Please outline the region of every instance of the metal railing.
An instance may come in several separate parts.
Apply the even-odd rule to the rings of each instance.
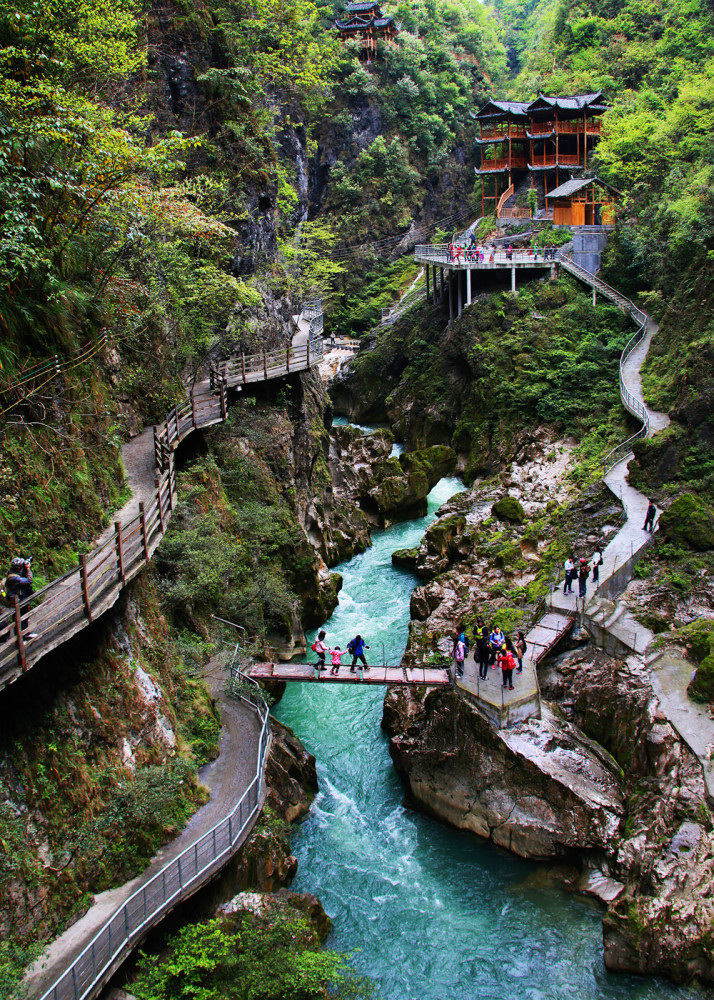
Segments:
[[[309,368],[323,358],[323,339],[312,331],[312,322],[321,321],[321,313],[311,319],[311,334],[307,345],[240,357],[211,368],[208,385],[195,386],[183,402],[174,406],[163,423],[153,428],[155,466],[160,475],[155,479],[155,491],[148,501],[139,503],[139,513],[126,523],[115,521],[113,535],[89,553],[79,556],[79,567],[64,574],[23,600],[15,600],[13,607],[0,613],[0,689],[16,680],[45,655],[62,644],[113,606],[123,588],[147,564],[166,531],[175,504],[176,478],[173,455],[179,443],[195,430],[223,421],[227,415],[227,391],[229,387],[267,380]]]
[[[535,264],[545,266],[556,261],[549,258],[543,258],[543,250],[518,248],[514,246],[510,251],[497,248],[495,240],[489,240],[487,245],[481,245],[484,256],[484,261],[478,262],[476,250],[454,244],[454,253],[450,250],[448,244],[434,244],[415,247],[415,260],[421,262],[443,264],[450,266],[463,266],[470,263],[485,268],[496,265],[500,266],[529,265]]]
[[[627,387],[624,376],[624,367],[630,355],[646,335],[648,319],[647,315],[625,296],[568,258],[563,257],[560,262],[564,268],[582,281],[595,288],[612,301],[636,323],[637,329],[626,345],[621,355],[619,367],[619,380],[620,394],[623,405],[633,416],[642,421],[642,426],[639,430],[608,452],[602,462],[603,477],[616,465],[631,452],[634,442],[648,435],[650,426],[649,414],[643,401],[633,394]]]
[[[177,903],[194,892],[236,852],[261,809],[261,788],[270,739],[270,716],[258,684],[246,675],[240,673],[241,686],[235,689],[235,696],[256,711],[261,726],[258,744],[258,757],[255,775],[236,805],[228,814],[166,865],[144,885],[131,895],[104,924],[74,962],[42,996],[42,1000],[84,1000],[100,985],[132,950],[148,929]],[[237,642],[231,666],[231,675],[234,680],[239,668],[236,663],[239,646]],[[243,684],[254,685],[255,693],[249,692]]]

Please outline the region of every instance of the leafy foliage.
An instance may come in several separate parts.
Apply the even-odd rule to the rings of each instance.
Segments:
[[[339,1000],[375,996],[371,985],[350,973],[344,955],[321,949],[314,930],[301,916],[286,911],[265,919],[246,913],[227,920],[215,919],[203,924],[188,925],[170,940],[168,953],[157,962],[153,956],[143,956],[139,973],[130,988],[138,1000],[286,1000],[297,997],[308,1000],[330,996]]]

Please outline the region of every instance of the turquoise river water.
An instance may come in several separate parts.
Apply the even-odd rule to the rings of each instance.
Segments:
[[[293,835],[293,848],[300,865],[293,889],[318,894],[335,925],[328,946],[352,953],[354,968],[375,980],[382,1000],[617,1000],[682,1000],[703,995],[661,981],[608,973],[602,962],[601,909],[589,901],[550,885],[545,866],[520,860],[402,806],[403,790],[391,764],[386,739],[380,728],[384,689],[351,686],[291,684],[273,714],[292,728],[317,759],[320,789],[310,813]],[[357,631],[366,636],[374,662],[382,661],[382,642],[389,663],[398,663],[406,644],[410,594],[417,582],[410,573],[391,567],[391,551],[417,544],[439,505],[462,487],[457,479],[443,479],[429,496],[429,515],[374,534],[373,547],[336,568],[345,578],[339,606],[325,626],[330,644],[344,646]]]

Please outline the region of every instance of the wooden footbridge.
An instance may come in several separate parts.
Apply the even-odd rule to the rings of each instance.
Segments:
[[[361,667],[353,672],[348,666],[342,665],[334,675],[328,662],[326,671],[318,670],[313,664],[269,663],[255,663],[244,672],[255,681],[308,682],[330,684],[403,685],[419,687],[448,688],[453,683],[449,667],[417,667],[383,666]]]
[[[252,355],[242,355],[211,367],[208,380],[192,387],[183,401],[172,408],[164,422],[153,429],[156,476],[153,495],[138,505],[138,514],[124,523],[115,521],[109,536],[90,552],[79,556],[78,567],[66,573],[0,615],[0,689],[17,680],[43,657],[93,622],[116,603],[123,589],[148,563],[165,533],[176,502],[176,480],[174,453],[180,443],[194,431],[225,421],[227,414],[229,389],[239,389],[244,385],[284,377],[316,367],[323,358],[322,321],[321,307],[312,302],[306,316],[310,332],[304,344]]]

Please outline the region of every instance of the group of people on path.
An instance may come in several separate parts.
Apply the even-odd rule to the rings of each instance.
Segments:
[[[597,585],[599,581],[599,573],[603,560],[602,554],[599,548],[596,548],[590,560],[585,557],[581,557],[577,564],[572,554],[567,557],[564,564],[565,578],[563,594],[567,596],[573,594],[573,583],[577,579],[579,587],[578,597],[585,598],[587,589],[587,583],[592,570],[592,582]]]
[[[494,624],[490,631],[484,623],[483,619],[479,618],[472,637],[475,645],[474,658],[479,666],[479,678],[485,682],[488,678],[489,669],[500,667],[502,674],[502,687],[514,691],[514,673],[521,673],[523,669],[523,660],[526,654],[527,646],[524,631],[518,631],[514,640],[506,636],[500,626]],[[462,677],[464,673],[464,662],[468,655],[469,643],[466,633],[462,631],[455,636],[452,653],[456,668],[457,677]]]
[[[326,631],[320,630],[317,639],[312,643],[311,650],[317,654],[317,661],[314,665],[319,671],[327,671],[326,658],[328,654],[331,658],[331,666],[330,673],[334,675],[338,674],[343,656],[351,655],[352,661],[349,672],[355,672],[357,664],[360,661],[366,671],[370,669],[365,656],[365,650],[370,648],[359,633],[348,642],[345,651],[338,645],[331,649],[326,642]]]
[[[496,244],[484,245],[477,244],[475,237],[472,233],[469,245],[463,246],[454,240],[448,244],[449,262],[458,263],[464,261],[478,263],[495,263]],[[536,246],[527,245],[515,249],[519,250],[537,262],[541,253],[543,260],[555,260],[557,255],[557,246],[546,246],[540,249]],[[505,247],[505,254],[507,262],[513,260],[514,247],[508,242]]]

